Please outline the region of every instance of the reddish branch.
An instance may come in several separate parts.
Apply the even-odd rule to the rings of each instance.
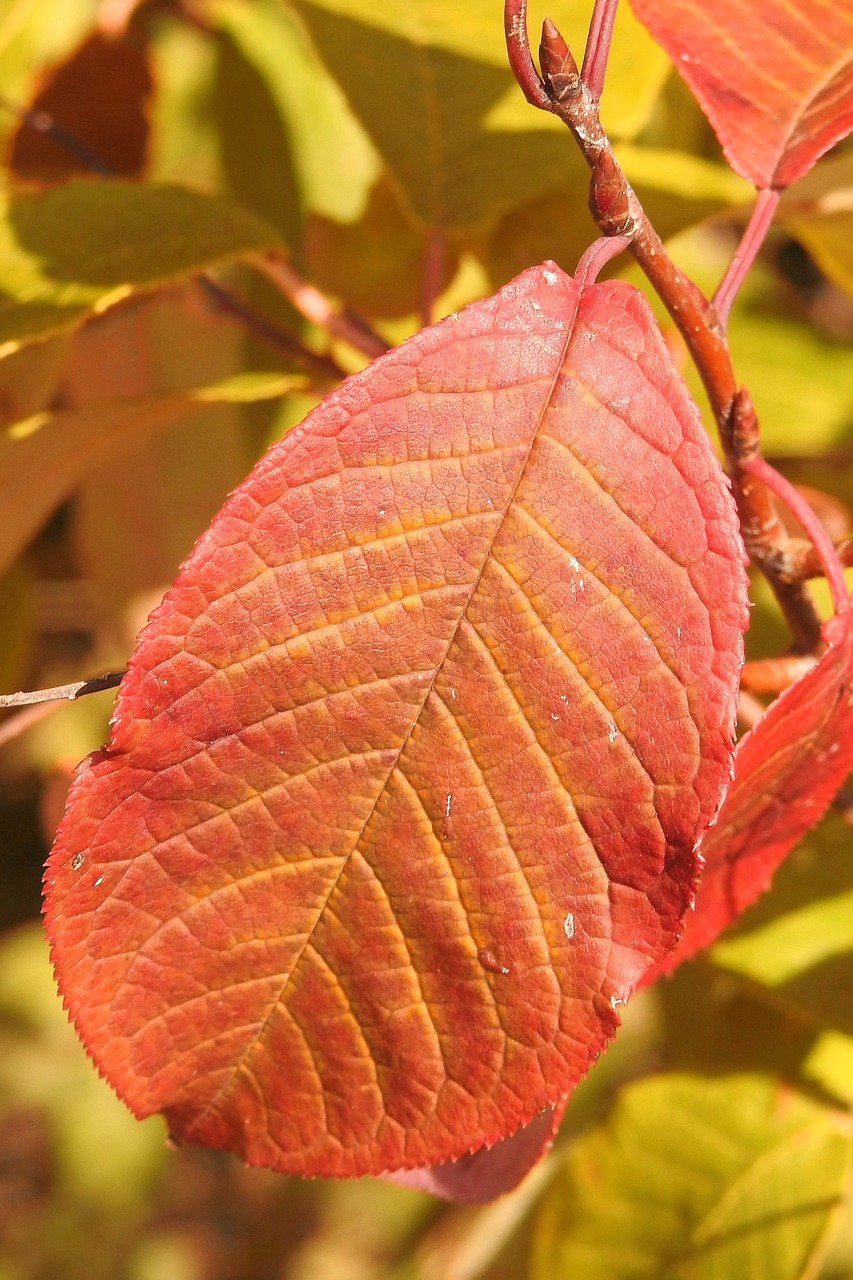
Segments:
[[[759,191],[747,226],[725,274],[714,295],[713,304],[720,323],[726,325],[731,306],[741,285],[765,239],[780,199],[780,192],[773,188],[766,188]]]
[[[254,264],[287,298],[302,315],[334,337],[347,343],[370,359],[374,359],[389,349],[389,344],[377,334],[363,321],[346,312],[336,309],[326,296],[302,277],[280,254],[270,253],[252,258]]]
[[[540,50],[541,78],[532,60],[526,26],[526,0],[505,0],[505,23],[509,60],[524,95],[532,105],[555,114],[569,127],[592,173],[589,207],[603,235],[630,235],[629,248],[683,336],[706,389],[718,428],[741,520],[743,537],[751,558],[767,577],[799,648],[809,653],[820,645],[820,621],[806,587],[791,574],[786,555],[789,540],[779,520],[771,496],[761,478],[746,471],[744,462],[758,453],[758,422],[747,393],[735,380],[724,327],[713,304],[682,273],[669,256],[620,167],[601,124],[598,108],[599,79],[605,63],[612,24],[612,4],[596,4],[592,48],[583,64],[592,81],[588,84],[559,32],[550,19],[544,22]],[[759,229],[751,222],[750,239],[742,249],[739,265],[731,267],[724,281],[723,303],[729,303],[739,282],[740,264],[754,257]],[[759,201],[762,215],[768,211],[770,200]]]

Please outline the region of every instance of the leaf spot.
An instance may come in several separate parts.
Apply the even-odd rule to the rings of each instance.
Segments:
[[[78,871],[84,862],[84,855],[81,853],[77,853],[72,859],[70,864],[73,871]]]
[[[564,921],[564,930],[566,937],[570,940],[574,937],[575,931],[575,922],[573,912],[568,912]]]
[[[501,964],[494,952],[488,949],[479,949],[477,954],[481,965],[490,972],[506,976],[511,973],[511,968]]]
[[[611,722],[608,728],[608,739],[611,745],[614,743],[618,735],[618,729],[615,723]]]

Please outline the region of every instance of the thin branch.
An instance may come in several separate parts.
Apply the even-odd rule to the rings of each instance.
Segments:
[[[230,290],[226,289],[207,273],[203,273],[197,277],[199,285],[217,309],[234,317],[256,339],[271,349],[302,364],[311,373],[325,382],[338,382],[346,376],[346,371],[331,357],[311,350],[290,334],[276,326],[263,315],[252,308]]]
[[[531,105],[550,112],[554,111],[554,104],[535,68],[531,54],[527,32],[526,19],[527,0],[505,0],[504,18],[505,34],[509,60],[512,71],[527,100]]]
[[[0,695],[0,709],[32,705],[42,703],[65,700],[72,701],[87,695],[115,688],[120,684],[125,672],[111,673],[64,685],[40,690]]]
[[[791,539],[788,552],[789,565],[787,575],[791,581],[803,581],[824,576],[823,563],[817,550],[813,544],[803,539]],[[853,538],[848,537],[835,544],[835,553],[843,568],[853,567]]]
[[[746,228],[723,278],[714,295],[713,304],[721,325],[726,325],[732,304],[766,237],[780,199],[780,191],[773,188],[765,188],[758,191],[755,203]]]
[[[60,126],[49,112],[20,105],[15,103],[4,95],[0,93],[0,107],[16,118],[21,124],[26,124],[35,131],[48,136],[90,172],[99,176],[114,176],[114,171],[83,140]]]
[[[580,77],[594,100],[599,100],[603,88],[613,31],[619,0],[595,0]]]
[[[510,61],[528,101],[560,117],[572,133],[592,173],[590,209],[604,234],[632,230],[630,250],[683,336],[707,392],[717,425],[748,551],[767,577],[799,648],[809,653],[820,645],[820,619],[803,584],[785,580],[779,569],[781,551],[787,539],[767,490],[745,480],[741,447],[749,439],[751,448],[757,450],[758,424],[748,396],[736,383],[725,333],[711,301],[675,265],[648,219],[636,195],[621,170],[600,121],[597,102],[575,71],[570,50],[552,22],[545,22],[540,50],[543,79],[536,77],[526,33],[526,0],[506,0],[505,15]],[[614,227],[614,210],[623,224]]]
[[[390,345],[363,322],[354,318],[351,313],[337,310],[325,295],[303,278],[279,253],[269,253],[253,256],[251,260],[254,266],[272,282],[301,314],[336,338],[346,342],[372,360],[387,351]]]

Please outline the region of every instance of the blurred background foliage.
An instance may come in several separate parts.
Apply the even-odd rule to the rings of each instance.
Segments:
[[[136,633],[202,529],[266,445],[299,420],[328,385],[328,376],[252,336],[198,281],[203,269],[308,348],[354,370],[365,358],[306,322],[254,266],[259,252],[280,247],[302,275],[393,343],[549,256],[570,271],[592,237],[583,165],[553,120],[526,106],[506,70],[499,0],[38,0],[0,1],[0,132],[4,160],[0,244],[0,690],[43,687],[123,667]],[[379,1181],[304,1183],[251,1169],[222,1153],[167,1149],[160,1120],[135,1123],[87,1063],[56,997],[38,920],[41,867],[75,762],[105,739],[110,695],[30,710],[0,720],[0,1280],[511,1280],[743,1277],[853,1277],[853,1220],[848,1205],[853,1069],[853,798],[834,812],[784,866],[773,889],[713,951],[630,1004],[619,1039],[574,1096],[554,1152],[516,1193],[486,1208],[455,1208]],[[765,451],[793,480],[829,494],[820,507],[837,537],[850,532],[853,473],[853,148],[843,143],[784,197],[776,225],[730,321],[735,363],[761,414]],[[750,190],[726,168],[707,124],[672,68],[623,5],[614,44],[603,114],[627,173],[677,260],[709,292],[719,278],[749,209]],[[751,655],[782,653],[789,642],[767,591],[755,583]],[[582,49],[589,0],[563,0],[552,13],[576,51]],[[50,113],[69,141],[22,123],[22,108]],[[668,333],[690,380],[679,338]],[[635,280],[630,263],[611,268]]]

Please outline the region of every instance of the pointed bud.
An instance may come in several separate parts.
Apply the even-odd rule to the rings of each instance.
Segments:
[[[602,233],[607,236],[627,235],[632,231],[634,221],[630,210],[627,184],[612,155],[608,150],[603,150],[597,158],[590,181],[589,206],[594,219]]]
[[[539,53],[542,76],[554,99],[559,102],[577,94],[580,84],[580,77],[577,65],[565,41],[554,23],[549,19],[544,19]]]

